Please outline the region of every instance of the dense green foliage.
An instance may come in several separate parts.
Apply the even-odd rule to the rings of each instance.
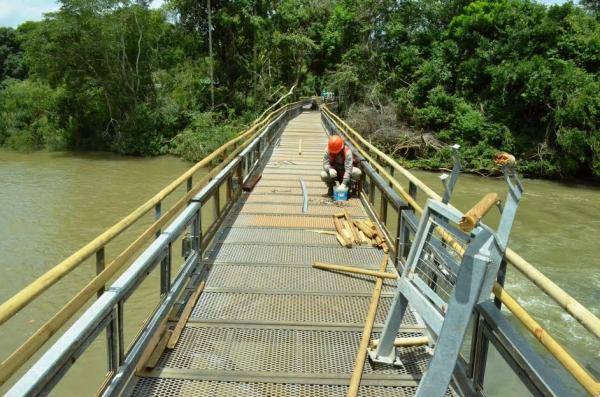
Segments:
[[[152,10],[144,0],[62,0],[60,11],[48,15],[43,21],[25,23],[15,30],[0,28],[0,145],[18,149],[59,148],[110,150],[128,154],[149,155],[171,152],[191,160],[199,159],[238,131],[295,84],[295,95],[315,95],[325,88],[336,91],[339,112],[406,163],[433,169],[451,165],[448,144],[461,143],[463,162],[468,170],[486,172],[493,168],[492,155],[500,149],[514,153],[520,160],[521,170],[527,174],[553,177],[600,176],[600,27],[597,0],[582,0],[582,7],[571,4],[549,7],[527,0],[468,1],[464,0],[279,0],[212,0],[213,57],[211,61],[208,44],[208,2],[193,0],[169,0],[162,10]],[[214,108],[211,102],[211,65],[214,70]]]
[[[485,172],[493,167],[491,154],[499,150],[514,152],[520,159],[521,170],[529,175],[554,176],[600,176],[600,23],[584,10],[570,3],[549,7],[525,0],[469,1],[453,0],[442,5],[435,1],[374,2],[367,7],[365,1],[345,0],[338,3],[335,11],[343,34],[354,37],[345,44],[341,59],[329,81],[340,95],[342,109],[351,120],[381,117],[390,112],[396,115],[395,122],[371,131],[376,139],[384,139],[418,166],[437,168],[451,165],[447,144],[455,142],[462,145],[462,156],[467,169]],[[422,139],[433,132],[434,140]],[[595,9],[587,2],[592,14]]]

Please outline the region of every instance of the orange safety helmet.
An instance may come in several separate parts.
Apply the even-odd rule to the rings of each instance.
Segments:
[[[337,154],[342,151],[342,150],[344,146],[344,142],[341,137],[337,135],[334,135],[328,139],[328,153],[331,154]]]

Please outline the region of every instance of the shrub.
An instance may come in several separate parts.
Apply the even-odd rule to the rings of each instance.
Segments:
[[[44,148],[55,150],[63,149],[66,145],[68,140],[68,132],[60,126],[59,109],[63,96],[63,92],[60,88],[54,89],[38,81],[28,80],[21,81],[15,80],[8,80],[0,94],[0,144],[15,150],[36,150]]]

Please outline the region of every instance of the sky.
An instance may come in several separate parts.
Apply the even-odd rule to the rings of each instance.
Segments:
[[[57,0],[0,0],[0,26],[16,27],[23,22],[30,20],[36,21],[43,19],[43,14],[49,12],[58,10],[59,6]],[[152,5],[154,7],[160,7],[164,0],[153,0]]]
[[[29,20],[41,20],[44,13],[55,11],[58,9],[58,2],[55,0],[0,0],[0,26],[16,27],[23,22]],[[568,0],[538,0],[541,2],[547,4],[560,4],[565,2]],[[155,7],[159,7],[163,2],[163,0],[154,0],[152,5]]]

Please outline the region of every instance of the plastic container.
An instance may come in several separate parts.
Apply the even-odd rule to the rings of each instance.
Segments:
[[[348,199],[348,194],[349,192],[347,187],[342,189],[341,185],[339,185],[334,187],[333,192],[333,200],[336,201],[347,201]]]

